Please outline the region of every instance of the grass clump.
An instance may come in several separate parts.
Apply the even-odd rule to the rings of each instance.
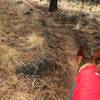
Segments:
[[[28,37],[28,42],[32,45],[30,46],[37,47],[42,47],[44,42],[44,38],[43,37],[38,35],[39,34],[34,33],[32,34]]]
[[[0,64],[6,66],[4,65],[8,65],[10,63],[14,63],[14,61],[18,60],[19,54],[16,50],[5,45],[0,45]]]

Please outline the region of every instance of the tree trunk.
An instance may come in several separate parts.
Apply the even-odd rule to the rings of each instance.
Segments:
[[[51,12],[58,10],[58,5],[57,7],[58,1],[59,0],[50,0],[49,9],[48,11]]]

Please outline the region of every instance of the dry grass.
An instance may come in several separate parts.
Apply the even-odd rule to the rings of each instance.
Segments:
[[[4,77],[8,79],[4,80],[3,79],[3,83],[2,81],[0,85],[1,87],[0,88],[0,92],[4,92],[8,90],[10,90],[8,89],[14,85],[16,85],[18,81],[16,76],[6,76],[8,77]]]
[[[77,11],[83,10],[84,11],[89,13],[96,14],[96,15],[100,14],[100,5],[96,6],[94,5],[84,4],[80,2],[78,4],[74,2],[62,1],[61,6],[62,9],[67,10],[71,10],[76,12]]]
[[[44,43],[44,41],[45,39],[41,36],[38,35],[38,33],[32,33],[28,38],[28,42],[32,45],[30,46],[37,47],[42,47]]]
[[[71,0],[71,2],[67,0],[60,0],[62,1],[58,3],[59,7],[65,11],[67,10],[67,11],[71,11],[75,12],[73,11],[77,12],[84,11],[86,13],[90,13],[92,15],[99,16],[100,14],[100,5],[96,6],[97,5],[90,5],[87,3],[84,4],[81,2],[76,3],[78,2],[72,2]],[[42,0],[42,2],[39,1],[41,0],[30,0],[33,1],[37,1],[39,4],[43,5],[44,4],[48,5],[48,4],[47,0]],[[70,12],[70,13],[71,13],[72,12]]]
[[[74,66],[74,62],[72,61],[74,57],[70,57],[73,55],[75,56],[75,48],[74,38],[70,39],[68,38],[73,34],[73,32],[69,30],[66,25],[66,29],[58,27],[53,26],[53,17],[48,14],[49,15],[43,15],[46,13],[39,13],[42,11],[40,7],[35,8],[35,13],[34,10],[34,5],[33,8],[33,14],[26,17],[29,21],[29,23],[21,22],[21,21],[17,19],[18,25],[16,26],[17,25],[13,26],[19,28],[24,31],[18,31],[18,29],[17,28],[15,34],[14,32],[7,34],[1,29],[7,28],[3,26],[1,20],[0,23],[0,37],[1,35],[0,39],[0,66],[0,94],[1,100],[37,100],[36,98],[40,97],[40,99],[38,100],[41,100],[43,96],[48,95],[45,97],[49,97],[48,96],[52,98],[51,100],[66,100],[68,96],[71,84],[71,82],[74,78],[73,77],[75,73],[75,68],[71,68],[73,64]],[[37,90],[33,89],[32,85],[33,79],[32,81],[29,77],[21,76],[16,76],[15,73],[16,69],[16,65],[15,63],[20,60],[20,62],[24,63],[23,61],[27,62],[31,60],[37,59],[38,57],[39,61],[42,58],[46,58],[52,60],[57,60],[56,62],[60,67],[60,69],[59,69],[53,73],[51,71],[50,75],[46,75],[39,79],[41,83],[47,86],[46,90],[40,90],[42,89]],[[99,6],[95,6],[87,5],[82,6],[81,2],[78,6],[77,4],[69,2],[62,1],[59,6],[65,11],[69,10],[69,14],[73,14],[74,11],[79,13],[83,8],[83,11],[90,12],[90,13],[95,15],[99,14],[100,11]],[[52,36],[58,34],[57,42],[53,44],[56,45],[59,41],[64,43],[59,45],[65,47],[63,48],[53,48],[49,47],[49,42],[52,44],[52,39],[51,41],[46,41],[46,37],[42,36],[44,34],[37,32],[32,32],[36,30],[39,31],[43,30],[44,33],[44,31],[48,31],[49,27],[49,24],[53,31],[50,33],[54,33],[49,37],[54,37]],[[40,24],[39,20],[42,15],[43,17],[41,18],[46,18],[46,22],[50,23],[46,26],[46,29],[40,25]],[[45,5],[43,4],[47,4],[47,1],[40,2],[40,0],[27,0],[32,2],[36,1],[43,6]],[[5,41],[8,37],[9,39],[8,43],[4,41],[2,44],[1,40],[3,37]],[[23,27],[23,30],[19,25],[21,24],[25,25],[30,27]],[[67,34],[66,36],[67,31],[72,34],[68,34],[69,37],[67,38]],[[71,64],[68,62],[67,55],[70,59],[69,60]],[[22,20],[26,16],[21,16]],[[66,37],[66,42],[62,40]],[[10,47],[12,42],[14,47]],[[51,18],[50,22],[48,22],[49,17]],[[29,33],[28,29],[32,30]],[[56,38],[53,38],[54,43]],[[12,16],[12,21],[14,20]],[[42,27],[37,27],[37,26],[41,26]],[[11,28],[9,25],[9,29]],[[21,65],[20,63],[17,65]],[[27,32],[24,34],[22,33]],[[32,19],[29,18],[33,17],[32,18]],[[41,28],[43,29],[38,29]],[[67,45],[70,44],[69,46]],[[72,46],[73,48],[70,47]],[[67,68],[70,67],[69,69]]]
[[[3,66],[10,64],[8,63],[13,63],[18,60],[18,59],[20,55],[20,53],[15,50],[16,49],[11,48],[6,45],[2,44],[1,46],[0,44],[0,64]]]
[[[28,100],[29,99],[29,95],[26,93],[22,92],[19,92],[15,93],[13,96],[12,94],[11,100]]]

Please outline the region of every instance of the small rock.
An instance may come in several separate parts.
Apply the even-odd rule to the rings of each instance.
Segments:
[[[42,90],[46,88],[47,87],[44,83],[43,85],[43,81],[42,83],[40,79],[34,79],[32,83],[32,88],[35,89],[41,89]]]
[[[10,10],[9,15],[14,15],[14,12],[11,12]]]
[[[23,3],[22,0],[20,0],[16,2],[18,3],[16,4],[22,4]]]
[[[28,11],[24,12],[24,15],[31,15],[33,10],[31,7]]]
[[[31,15],[31,13],[32,12],[28,11],[23,14],[25,15]]]

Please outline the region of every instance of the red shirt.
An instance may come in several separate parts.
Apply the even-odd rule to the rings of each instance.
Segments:
[[[96,67],[96,65],[92,65],[90,66],[85,67],[87,68],[82,69],[77,77],[76,82],[76,86],[74,90],[74,92],[73,99],[71,100],[100,100],[100,74]]]

